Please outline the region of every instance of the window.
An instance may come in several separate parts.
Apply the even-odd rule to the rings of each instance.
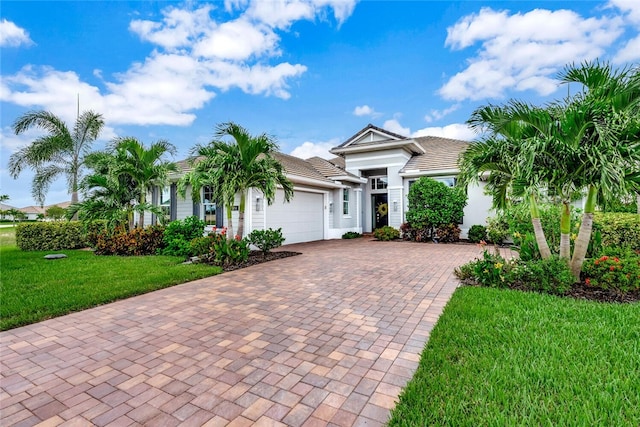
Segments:
[[[388,178],[386,177],[373,177],[375,178],[371,178],[371,190],[382,190],[387,189],[388,185]]]
[[[205,225],[209,225],[216,226],[216,203],[214,202],[213,191],[210,186],[204,186],[203,191],[203,203],[204,217]]]
[[[161,190],[160,195],[160,206],[164,215],[168,218],[170,217],[170,208],[171,204],[170,193],[170,187],[166,187]]]
[[[343,215],[349,215],[349,189],[343,189]]]

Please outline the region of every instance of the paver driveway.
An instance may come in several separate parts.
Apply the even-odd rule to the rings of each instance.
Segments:
[[[1,333],[1,425],[14,425],[139,425],[162,426],[185,425],[306,425],[382,425],[386,420],[399,392],[415,370],[422,349],[433,326],[457,284],[452,269],[479,254],[473,245],[441,245],[359,240],[321,242],[288,246],[288,250],[301,251],[303,255],[275,261],[166,289],[51,320]]]

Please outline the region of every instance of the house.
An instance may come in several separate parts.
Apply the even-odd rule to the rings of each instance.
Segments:
[[[308,241],[339,238],[347,231],[370,232],[379,227],[387,225],[398,228],[404,221],[407,204],[407,194],[412,183],[423,176],[428,176],[452,186],[456,183],[458,155],[468,147],[468,142],[437,137],[422,137],[408,138],[369,124],[342,144],[330,150],[336,157],[330,160],[314,157],[306,160],[280,153],[274,154],[285,169],[286,175],[294,185],[294,198],[288,203],[284,203],[284,192],[278,189],[274,204],[268,205],[260,192],[255,189],[248,190],[245,217],[245,234],[257,229],[281,228],[287,244]],[[173,184],[162,191],[158,189],[151,194],[152,203],[163,206],[170,219],[182,219],[193,214],[205,220],[208,227],[225,225],[226,215],[211,199],[211,192],[205,186],[198,203],[193,203],[189,187],[184,198],[178,197],[176,183],[180,174],[172,177]],[[473,224],[485,224],[491,207],[491,198],[483,194],[482,185],[468,188],[469,199],[460,228],[464,236]],[[237,206],[233,206],[232,221],[237,226]],[[189,169],[185,161],[178,163],[183,172]],[[150,213],[144,222],[156,220]]]

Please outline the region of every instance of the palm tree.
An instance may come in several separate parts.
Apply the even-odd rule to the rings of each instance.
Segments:
[[[48,111],[30,111],[18,118],[13,124],[13,131],[18,135],[33,127],[40,128],[48,133],[40,137],[11,155],[9,161],[9,173],[15,180],[19,176],[23,169],[27,167],[33,169],[35,173],[32,184],[32,194],[39,204],[43,205],[50,184],[62,174],[66,177],[69,192],[73,203],[78,202],[78,189],[85,157],[104,125],[104,121],[101,115],[90,111],[83,112],[77,119],[72,133],[60,118]]]
[[[483,107],[475,111],[468,123],[474,128],[490,130],[488,140],[495,139],[502,145],[498,150],[490,144],[480,144],[462,155],[460,162],[463,182],[477,179],[479,173],[489,171],[489,189],[495,198],[502,198],[508,188],[515,195],[522,195],[525,189],[539,190],[559,199],[562,205],[560,224],[561,237],[560,256],[566,259],[578,281],[591,234],[592,222],[597,197],[611,199],[628,193],[630,189],[638,189],[637,166],[640,161],[640,125],[637,111],[640,97],[640,80],[637,70],[626,69],[614,72],[608,64],[586,63],[580,66],[569,66],[558,76],[563,83],[576,82],[584,85],[585,91],[565,100],[551,104],[544,108],[537,108],[513,100],[503,107]],[[570,251],[570,216],[571,200],[585,188],[587,195],[583,218],[572,258]],[[507,142],[513,143],[517,149],[508,148]],[[502,182],[503,186],[492,186],[492,182]],[[539,246],[542,240],[536,235]]]
[[[593,215],[598,197],[605,201],[621,197],[639,189],[637,168],[640,163],[640,117],[638,113],[640,106],[640,69],[626,68],[614,71],[610,65],[596,62],[569,66],[558,76],[563,83],[580,83],[584,90],[576,95],[568,104],[565,120],[568,128],[578,129],[569,133],[568,146],[571,159],[567,162],[570,167],[565,181],[571,181],[576,188],[588,188],[583,217],[571,261],[572,272],[578,280],[583,265],[592,231]]]
[[[175,147],[167,141],[161,140],[154,142],[147,149],[138,139],[131,137],[116,139],[113,143],[113,150],[118,161],[117,170],[118,174],[124,174],[131,178],[135,186],[137,195],[136,199],[138,204],[142,206],[147,206],[146,195],[155,186],[164,187],[168,181],[169,173],[178,171],[176,163],[162,159],[167,154],[174,155],[176,151]],[[138,228],[144,228],[144,211],[139,211]]]
[[[268,204],[273,204],[278,186],[284,190],[285,201],[289,201],[293,196],[293,184],[286,178],[283,167],[272,155],[279,149],[273,138],[265,134],[253,136],[244,128],[232,122],[219,124],[216,130],[215,139],[206,145],[196,145],[193,149],[189,160],[194,169],[181,180],[180,187],[183,194],[187,183],[192,185],[192,192],[196,198],[203,185],[212,186],[214,196],[226,206],[229,236],[233,238],[233,230],[231,222],[231,214],[238,192],[240,199],[239,207],[238,236],[244,236],[244,217],[246,205],[246,193],[249,188],[255,188],[261,191]],[[220,139],[226,137],[231,137],[233,141],[227,142]]]
[[[539,166],[543,164],[542,153],[536,137],[538,129],[549,120],[544,110],[513,101],[504,106],[489,105],[476,109],[467,122],[471,128],[485,135],[480,142],[475,143],[460,156],[459,163],[460,168],[459,183],[465,187],[471,183],[476,183],[487,173],[486,191],[492,195],[494,209],[504,209],[515,199],[528,203],[535,237],[542,258],[549,258],[551,254],[541,223],[538,205],[543,178]],[[528,117],[533,120],[523,120]]]

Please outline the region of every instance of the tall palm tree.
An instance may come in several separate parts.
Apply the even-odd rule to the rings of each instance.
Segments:
[[[163,187],[168,183],[169,173],[178,171],[176,163],[163,159],[168,154],[173,155],[177,152],[175,147],[167,141],[161,140],[152,143],[149,147],[145,147],[143,143],[132,137],[114,139],[112,146],[119,164],[117,166],[117,174],[124,174],[131,178],[135,186],[137,195],[136,199],[138,204],[143,206],[147,205],[146,195],[155,186]],[[138,228],[144,228],[144,211],[139,211]]]
[[[483,107],[475,111],[468,123],[474,128],[489,130],[489,139],[494,138],[503,146],[501,151],[489,144],[480,144],[462,156],[460,162],[463,177],[468,181],[484,171],[490,172],[489,183],[501,182],[515,194],[522,194],[522,190],[534,188],[558,199],[562,205],[560,224],[561,237],[560,256],[566,259],[578,281],[591,234],[593,214],[598,196],[608,200],[628,193],[629,189],[637,189],[637,166],[640,162],[640,133],[639,114],[640,80],[637,69],[612,70],[609,65],[596,62],[567,67],[559,76],[560,81],[581,83],[585,88],[584,92],[542,108],[532,107],[518,101],[511,101],[504,107]],[[585,189],[587,193],[584,214],[572,257],[570,251],[570,217],[571,201],[576,193]],[[496,199],[505,194],[505,188],[488,186]],[[510,140],[518,149],[503,149]],[[537,242],[542,242],[536,233]]]
[[[574,186],[588,189],[584,212],[571,263],[573,275],[578,279],[582,268],[591,236],[594,212],[597,198],[608,200],[626,195],[633,191],[638,191],[638,167],[640,160],[640,68],[625,68],[616,71],[608,64],[595,62],[567,66],[559,76],[562,83],[579,83],[584,89],[568,102],[567,113],[564,121],[568,127],[579,131],[570,132],[566,140],[571,159],[567,163],[570,167],[565,180],[573,182]]]
[[[281,187],[284,191],[285,202],[293,198],[293,184],[286,178],[283,167],[272,155],[279,149],[273,138],[265,134],[253,136],[244,128],[232,122],[220,124],[216,129],[215,139],[206,145],[197,145],[193,148],[190,159],[193,169],[181,182],[182,193],[187,183],[191,184],[193,193],[196,198],[203,185],[212,186],[214,196],[225,205],[227,214],[227,226],[229,230],[229,237],[233,237],[233,230],[231,222],[231,214],[238,192],[240,199],[239,207],[238,236],[244,236],[244,219],[246,204],[246,193],[249,188],[255,188],[261,191],[268,204],[272,204],[275,199],[277,188]],[[224,137],[231,137],[232,141],[223,141]]]
[[[39,204],[43,205],[50,184],[62,174],[66,177],[69,192],[73,203],[78,202],[78,189],[85,157],[89,152],[91,145],[97,138],[104,125],[104,121],[101,115],[92,111],[85,111],[77,119],[72,132],[68,128],[64,121],[49,111],[30,111],[19,117],[13,124],[13,131],[18,135],[33,127],[45,130],[47,134],[36,139],[10,156],[9,163],[9,173],[15,180],[25,168],[32,168],[35,172],[32,184],[32,194]]]
[[[460,168],[459,183],[464,186],[479,181],[483,175],[487,175],[487,190],[492,196],[494,209],[504,209],[515,199],[521,200],[529,204],[535,238],[542,258],[550,257],[551,253],[542,227],[538,205],[543,178],[539,166],[544,163],[537,136],[539,128],[545,127],[548,121],[548,117],[545,111],[516,101],[512,101],[504,106],[487,105],[476,109],[467,122],[471,128],[485,135],[479,142],[475,143],[460,156],[459,163]]]

